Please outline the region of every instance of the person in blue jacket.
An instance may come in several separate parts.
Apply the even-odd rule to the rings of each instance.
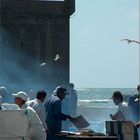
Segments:
[[[67,89],[61,86],[59,86],[54,90],[54,94],[49,99],[45,106],[46,108],[47,115],[46,116],[46,122],[48,127],[49,133],[47,137],[47,140],[56,140],[55,134],[61,131],[62,125],[62,120],[70,119],[73,118],[69,115],[63,114],[61,110],[61,102],[65,97],[68,93],[67,94]]]
[[[140,121],[140,83],[137,87],[138,94],[136,94],[130,97],[129,100],[128,104],[130,108],[131,114],[131,120],[135,123],[139,121]]]

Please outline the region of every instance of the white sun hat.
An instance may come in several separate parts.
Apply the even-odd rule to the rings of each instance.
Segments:
[[[23,91],[20,91],[16,94],[11,94],[15,97],[18,97],[25,101],[29,100],[28,99],[28,95]]]

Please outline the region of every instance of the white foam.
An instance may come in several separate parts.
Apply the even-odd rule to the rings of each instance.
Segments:
[[[94,102],[103,102],[101,103],[106,102],[112,102],[112,99],[95,99],[89,100],[91,99],[88,99],[84,100],[78,100],[78,102],[85,102],[89,103]]]

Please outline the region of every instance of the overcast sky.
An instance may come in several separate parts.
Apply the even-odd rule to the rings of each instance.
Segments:
[[[76,0],[76,9],[75,13],[71,16],[70,23],[71,27],[70,32],[70,81],[74,83],[76,87],[80,87],[107,88],[128,88],[135,87],[139,82],[139,46],[135,44],[128,45],[126,41],[118,41],[125,38],[139,40],[139,0]]]

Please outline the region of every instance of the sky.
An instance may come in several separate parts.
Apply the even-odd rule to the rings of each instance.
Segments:
[[[76,9],[75,13],[71,16],[70,21],[70,81],[74,83],[76,88],[135,88],[139,82],[140,72],[139,68],[140,64],[139,58],[140,46],[134,43],[130,44],[124,41],[119,41],[125,38],[139,40],[139,0],[76,0]]]

